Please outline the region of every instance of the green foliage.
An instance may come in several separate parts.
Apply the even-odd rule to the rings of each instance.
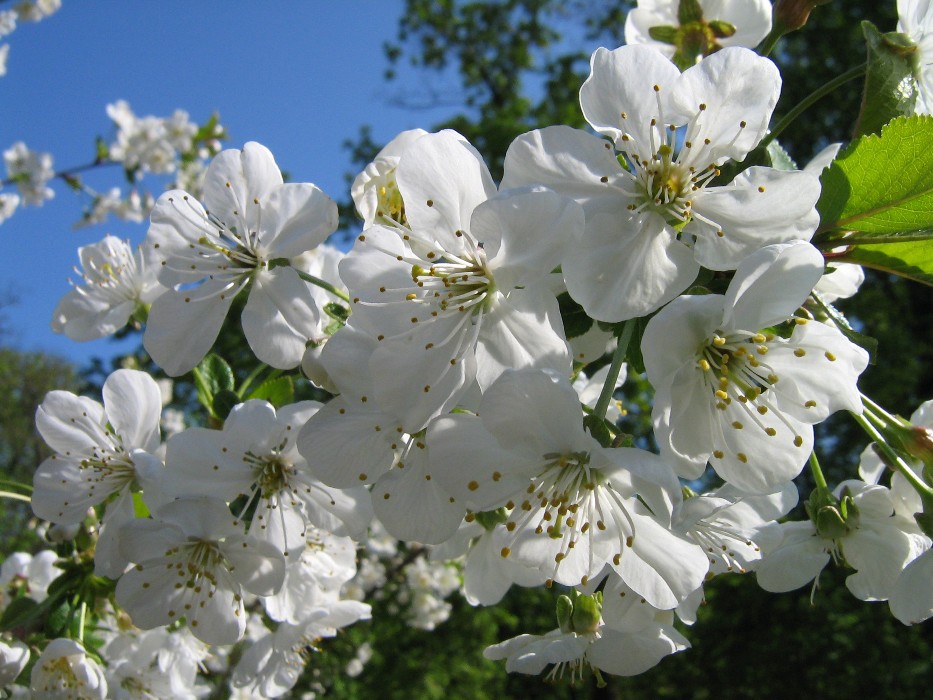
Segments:
[[[837,259],[903,275],[933,285],[933,247],[928,243],[933,237],[933,117],[898,117],[885,126],[879,135],[865,135],[840,154],[822,176],[823,192],[818,205],[822,220],[817,239],[825,248],[848,244],[849,250]]]
[[[895,117],[913,115],[917,94],[916,81],[912,78],[917,58],[917,48],[905,35],[892,32],[883,34],[870,22],[864,21],[862,25],[867,47],[866,77],[861,108],[855,129],[856,136],[880,132],[883,126]]]

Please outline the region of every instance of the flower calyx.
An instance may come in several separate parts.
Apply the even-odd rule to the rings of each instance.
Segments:
[[[723,20],[704,20],[703,10],[698,0],[680,0],[677,18],[680,26],[665,25],[650,27],[649,36],[654,40],[675,46],[676,50],[672,60],[682,71],[697,63],[700,59],[722,48],[718,40],[733,36],[736,31],[735,26]]]
[[[850,532],[858,527],[860,520],[859,511],[848,489],[844,489],[840,498],[836,498],[827,487],[819,487],[813,491],[805,504],[806,512],[814,524],[818,534],[825,539],[834,540],[844,537]]]
[[[602,593],[598,591],[591,595],[581,594],[575,590],[571,590],[569,595],[560,595],[557,601],[556,610],[559,628],[563,633],[590,634],[595,633],[601,625]]]

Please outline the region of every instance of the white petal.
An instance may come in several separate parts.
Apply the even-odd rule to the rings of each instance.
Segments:
[[[146,372],[124,369],[120,369],[111,374],[104,383],[102,393],[107,416],[115,432],[123,440],[123,446],[127,451],[136,448],[151,452],[156,451],[160,442],[159,425],[162,407],[160,390],[154,379]]]
[[[299,364],[304,353],[306,342],[317,334],[318,319],[320,315],[308,284],[302,280],[293,268],[279,267],[256,276],[241,318],[244,332],[252,350],[260,360],[273,367],[290,370]]]

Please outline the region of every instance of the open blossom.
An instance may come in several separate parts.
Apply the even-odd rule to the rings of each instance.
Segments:
[[[282,587],[285,565],[283,554],[272,544],[243,535],[242,524],[232,516],[225,502],[215,498],[189,497],[175,500],[156,510],[154,519],[136,519],[122,527],[120,545],[122,554],[135,564],[117,581],[116,601],[129,613],[135,626],[146,629],[167,625],[185,618],[193,636],[209,644],[232,644],[242,636],[246,625],[244,594],[270,595]]]
[[[658,456],[636,448],[605,449],[584,431],[579,400],[571,386],[535,369],[505,372],[484,395],[477,415],[459,413],[437,419],[428,429],[435,477],[457,500],[476,513],[505,507],[509,516],[497,528],[500,555],[539,570],[549,579],[565,585],[580,585],[596,577],[607,564],[640,595],[657,608],[672,609],[701,584],[709,565],[700,548],[669,529],[671,512],[680,492],[672,470]],[[546,414],[534,409],[547,405]]]
[[[122,368],[110,375],[103,385],[104,404],[64,391],[51,391],[36,412],[36,425],[45,442],[56,452],[39,466],[34,477],[33,510],[41,518],[57,524],[76,524],[84,519],[89,508],[106,503],[103,528],[95,550],[96,573],[116,578],[122,571],[126,561],[119,556],[117,541],[119,526],[134,517],[133,492],[156,482],[160,477],[162,462],[155,454],[160,446],[159,423],[161,408],[161,394],[157,384],[147,373]]]
[[[627,44],[649,44],[656,48],[680,65],[687,65],[723,47],[730,46],[754,47],[770,32],[772,9],[770,0],[699,0],[695,3],[701,11],[701,15],[683,23],[679,18],[680,0],[639,0],[636,7],[626,15],[625,38]]]
[[[251,535],[272,544],[285,555],[304,549],[309,525],[358,537],[363,535],[372,516],[369,495],[362,486],[340,490],[327,487],[315,478],[296,446],[299,429],[321,406],[317,402],[305,401],[276,409],[266,401],[254,399],[238,405],[231,410],[222,431],[192,427],[169,439],[166,455],[165,491],[174,496],[194,495],[217,496],[231,502],[240,496],[245,496],[244,507],[256,503],[248,531]]]
[[[147,244],[160,264],[159,281],[170,289],[152,304],[143,343],[154,360],[170,375],[177,376],[191,370],[211,348],[236,294],[249,287],[249,295],[241,320],[249,346],[260,360],[277,368],[293,368],[300,363],[308,339],[316,330],[320,312],[307,284],[291,263],[322,242],[337,226],[337,211],[335,203],[313,184],[285,183],[272,154],[262,145],[250,141],[241,150],[227,149],[213,159],[204,180],[203,204],[182,190],[171,190],[160,197],[152,211]]]
[[[898,21],[897,30],[907,34],[918,46],[917,68],[918,72],[917,78],[919,91],[915,108],[915,114],[933,114],[933,5],[927,0],[897,0]]]
[[[833,491],[837,499],[850,498],[844,530],[838,533],[820,532],[811,520],[781,524],[784,536],[780,545],[766,554],[757,569],[758,583],[766,590],[773,592],[789,591],[804,586],[819,575],[830,559],[844,561],[857,571],[846,578],[846,585],[857,598],[867,601],[888,600],[894,592],[896,583],[907,565],[929,549],[930,541],[911,518],[896,513],[891,492],[885,487],[848,479]]]
[[[738,269],[725,295],[684,296],[672,302],[649,321],[641,343],[648,378],[656,390],[652,417],[661,452],[674,463],[680,476],[690,479],[701,477],[708,460],[718,475],[742,491],[764,494],[799,474],[813,447],[813,426],[840,408],[861,413],[861,399],[855,382],[868,363],[868,353],[846,339],[835,327],[795,318],[793,332],[788,339],[764,329],[790,320],[823,273],[822,255],[807,242],[771,245],[748,257]]]
[[[73,340],[83,341],[101,338],[113,334],[124,327],[140,308],[150,303],[166,290],[156,280],[156,270],[142,248],[133,251],[129,243],[108,234],[101,242],[78,248],[81,270],[76,269],[83,279],[83,284],[75,286],[59,303],[53,313],[52,330],[64,334]]]
[[[742,259],[766,244],[810,238],[820,218],[815,208],[820,192],[819,180],[810,173],[751,166],[726,185],[711,185],[726,160],[742,161],[764,136],[781,88],[780,74],[772,62],[744,48],[724,48],[683,73],[650,46],[633,45],[610,51],[600,47],[592,56],[590,76],[581,88],[580,101],[587,121],[613,144],[579,130],[555,125],[517,137],[507,153],[503,187],[538,182],[575,198],[586,210],[586,230],[568,248],[562,267],[569,294],[595,319],[615,322],[646,315],[675,298],[695,280],[701,266],[714,270],[734,270]],[[621,166],[613,145],[627,164]]]
[[[371,360],[377,402],[412,431],[420,430],[430,418],[453,408],[475,380],[483,390],[506,368],[531,366],[569,372],[570,360],[556,298],[547,283],[547,275],[559,262],[563,251],[575,231],[583,227],[583,213],[572,200],[542,188],[525,188],[498,192],[479,153],[454,131],[423,135],[406,148],[396,169],[397,185],[404,201],[406,225],[390,227],[378,224],[365,231],[339,268],[353,299],[351,323],[380,340]]]

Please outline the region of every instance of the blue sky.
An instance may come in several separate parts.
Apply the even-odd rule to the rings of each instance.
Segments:
[[[441,79],[407,71],[390,84],[384,81],[383,41],[394,39],[403,0],[315,0],[284,2],[229,0],[222,2],[167,0],[148,2],[64,0],[61,11],[41,23],[22,25],[9,37],[8,74],[0,79],[0,147],[4,150],[20,139],[33,149],[53,153],[56,169],[80,165],[93,159],[95,135],[112,142],[114,132],[105,105],[124,98],[137,115],[169,116],[176,108],[186,109],[194,121],[202,122],[215,110],[230,133],[229,148],[255,139],[272,149],[280,166],[296,181],[314,182],[336,199],[343,198],[350,157],[340,144],[357,136],[359,125],[370,124],[376,141],[386,142],[402,129],[431,126],[456,109],[452,107],[413,111],[392,105],[392,95],[421,91],[426,80]],[[72,228],[87,200],[57,181],[55,198],[40,208],[21,209],[0,227],[0,294],[11,293],[19,300],[2,312],[7,335],[1,341],[20,349],[53,352],[83,365],[92,356],[109,357],[134,345],[104,340],[78,344],[51,332],[48,324],[57,301],[68,291],[79,246],[93,243],[109,233],[140,242],[147,226],[115,222],[78,230]],[[116,166],[86,180],[100,191],[124,183]]]

